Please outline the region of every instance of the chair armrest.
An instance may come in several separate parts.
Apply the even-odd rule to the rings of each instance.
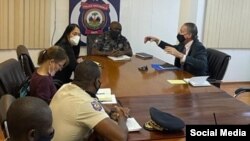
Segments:
[[[222,81],[221,80],[211,79],[207,79],[208,82],[212,84],[221,83]]]
[[[0,118],[1,128],[3,132],[5,138],[8,138],[9,137],[9,133],[8,132],[6,118],[7,112],[10,106],[15,99],[15,97],[10,94],[6,94],[2,96],[0,100]]]
[[[246,92],[250,92],[250,87],[248,88],[239,88],[235,90],[234,98],[235,97],[236,97],[242,93]]]
[[[220,88],[220,86],[222,82],[221,80],[211,79],[207,79],[208,82],[213,85],[219,88]]]

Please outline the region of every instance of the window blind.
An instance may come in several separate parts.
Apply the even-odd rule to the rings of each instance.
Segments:
[[[30,48],[48,48],[50,44],[50,24],[51,16],[50,18],[51,12],[51,0],[0,0],[0,49],[16,49],[17,45],[22,44]]]
[[[216,48],[250,48],[250,39],[249,41],[250,33],[250,1],[248,0],[207,0],[204,27],[204,35],[203,42],[207,47]]]

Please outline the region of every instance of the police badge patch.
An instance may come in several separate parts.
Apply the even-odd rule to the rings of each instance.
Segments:
[[[96,101],[92,101],[94,102],[91,102],[92,107],[97,111],[101,111],[102,109],[102,107],[100,103]]]

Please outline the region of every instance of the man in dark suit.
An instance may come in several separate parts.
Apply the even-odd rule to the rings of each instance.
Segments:
[[[179,44],[175,45],[172,45],[152,36],[146,36],[144,40],[144,44],[148,41],[153,41],[160,47],[166,51],[167,53],[172,55],[176,57],[174,65],[196,76],[200,76],[207,75],[208,70],[207,55],[206,49],[202,43],[198,40],[197,35],[198,31],[196,25],[193,23],[186,23],[182,25],[177,37]]]

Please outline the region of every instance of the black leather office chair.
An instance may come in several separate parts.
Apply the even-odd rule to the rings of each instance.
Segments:
[[[209,48],[207,48],[208,62],[209,72],[209,76],[208,81],[220,89],[221,81],[224,77],[226,71],[229,63],[229,61],[231,58],[231,56],[225,53],[215,49]]]
[[[31,58],[27,48],[23,45],[18,45],[16,51],[18,60],[20,63],[24,72],[27,77],[31,77],[32,74],[35,70],[36,69]]]
[[[8,132],[6,118],[7,112],[10,106],[15,99],[15,97],[14,97],[10,94],[6,94],[2,96],[0,100],[0,116],[1,128],[3,132],[5,138],[8,138],[9,137],[9,133]]]
[[[21,67],[20,63],[16,59],[12,58],[0,63],[0,88],[1,91],[0,95],[3,95],[9,93],[9,94],[13,94],[14,97],[19,97],[19,90],[21,85],[26,79],[26,77]]]
[[[249,87],[243,88],[244,87],[240,88],[239,88],[235,90],[234,98],[235,97],[236,97],[243,93],[250,92],[250,88]]]

